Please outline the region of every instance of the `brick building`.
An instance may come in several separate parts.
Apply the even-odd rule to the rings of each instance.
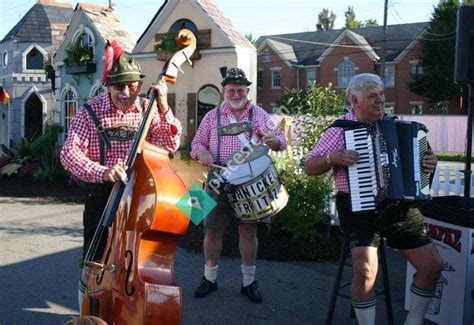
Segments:
[[[287,88],[303,88],[314,83],[326,87],[330,82],[337,91],[343,91],[351,77],[355,74],[366,72],[380,74],[384,43],[384,32],[382,26],[310,32],[265,36],[260,37],[257,42],[258,54],[257,103],[270,112]],[[407,85],[413,74],[422,73],[418,58],[421,50],[420,40],[424,37],[428,22],[387,26],[385,46],[385,65],[386,111],[397,114],[460,114],[459,104],[454,102],[445,103],[442,107],[434,108],[427,98],[417,95],[409,90]]]

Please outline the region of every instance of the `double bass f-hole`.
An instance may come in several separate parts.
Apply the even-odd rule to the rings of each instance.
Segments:
[[[125,291],[128,296],[132,296],[133,295],[135,291],[135,287],[133,285],[130,289],[129,285],[130,281],[129,281],[131,273],[132,273],[133,257],[133,253],[129,250],[127,250],[125,254],[125,258],[129,261],[128,262],[126,269],[126,273],[124,287],[125,285]]]

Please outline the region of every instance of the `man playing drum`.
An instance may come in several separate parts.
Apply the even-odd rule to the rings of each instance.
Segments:
[[[224,101],[220,106],[209,111],[204,117],[192,142],[191,156],[206,166],[222,166],[226,163],[231,164],[232,154],[243,150],[248,147],[251,151],[255,144],[264,144],[274,151],[286,150],[286,141],[283,134],[277,130],[268,113],[248,100],[248,95],[250,82],[241,69],[233,68],[228,70],[222,84]],[[197,297],[203,297],[218,289],[217,282],[218,261],[222,247],[222,241],[225,228],[233,220],[238,221],[239,237],[239,248],[242,261],[241,268],[243,276],[241,293],[247,296],[250,301],[260,303],[262,298],[255,280],[255,265],[258,246],[257,231],[257,222],[246,222],[236,218],[227,196],[222,189],[214,186],[209,186],[213,177],[219,173],[210,168],[206,190],[208,194],[215,199],[218,204],[206,217],[204,221],[205,232],[204,247],[205,262],[203,278],[193,294]]]

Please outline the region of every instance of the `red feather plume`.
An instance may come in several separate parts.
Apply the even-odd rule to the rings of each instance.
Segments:
[[[119,44],[114,40],[111,42],[107,39],[104,51],[104,64],[103,83],[106,84],[108,80],[110,72],[111,72],[113,67],[117,64],[119,58],[123,51]]]

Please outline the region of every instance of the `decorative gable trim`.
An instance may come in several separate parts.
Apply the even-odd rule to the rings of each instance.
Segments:
[[[338,47],[355,48],[360,49],[373,61],[378,61],[380,58],[376,53],[372,46],[370,45],[364,37],[351,31],[347,29],[342,32],[334,42],[324,51],[320,57],[319,62],[320,63],[331,53],[334,48]],[[346,36],[350,38],[356,45],[345,45],[339,44]]]

